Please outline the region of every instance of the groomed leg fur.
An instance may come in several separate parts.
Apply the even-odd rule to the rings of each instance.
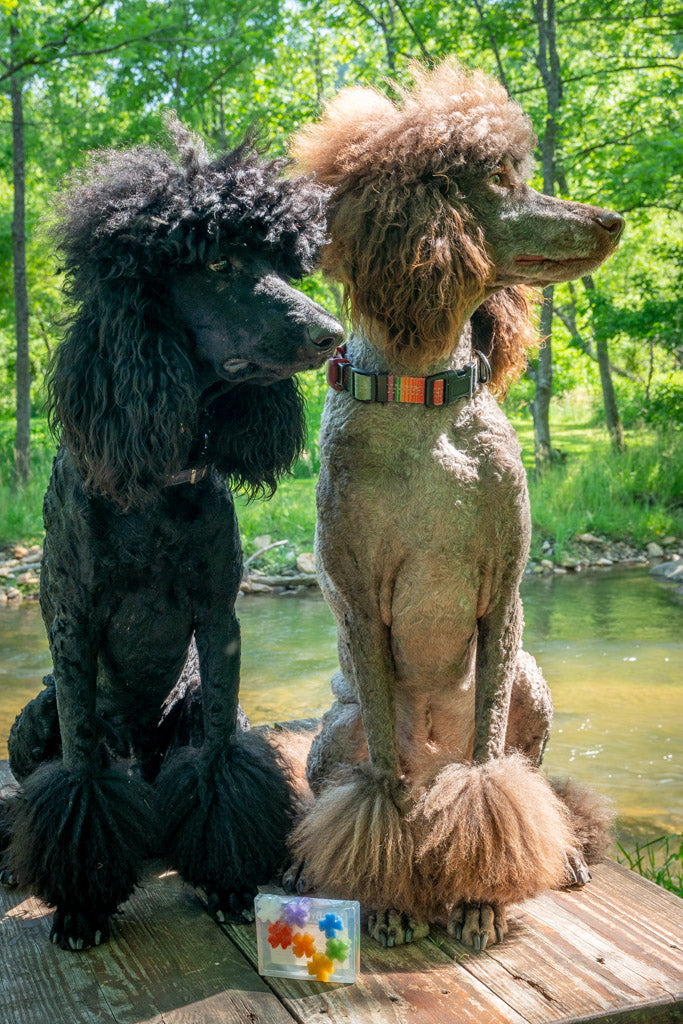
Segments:
[[[286,856],[286,838],[295,818],[296,798],[281,757],[263,738],[252,731],[233,736],[228,748],[209,754],[205,748],[182,748],[172,755],[162,769],[156,787],[159,812],[165,827],[164,855],[188,882],[206,888],[210,912],[217,920],[225,920],[226,916],[244,920],[259,885],[267,883],[283,867]]]
[[[556,794],[566,804],[579,849],[588,865],[599,863],[605,855],[611,840],[611,832],[614,822],[615,812],[611,803],[606,797],[589,787],[569,778],[559,780],[552,780],[551,784]]]
[[[12,810],[12,834],[8,855],[8,867],[21,885],[25,885],[56,909],[50,938],[64,948],[79,949],[101,942],[107,937],[109,918],[131,894],[139,878],[143,859],[151,853],[155,834],[152,793],[148,786],[138,778],[116,767],[105,767],[92,774],[70,772],[61,761],[54,761],[41,766],[25,780]]]
[[[553,792],[545,778],[517,754],[477,764],[452,764],[443,769],[411,814],[415,837],[417,868],[430,883],[422,888],[424,899],[433,903],[427,910],[430,921],[455,905],[479,903],[502,906],[534,896],[544,889],[558,887],[565,877],[567,853],[577,845],[566,808]]]
[[[413,848],[411,829],[400,806],[406,799],[398,784],[367,763],[361,763],[352,768],[341,769],[321,791],[311,810],[293,833],[291,844],[295,859],[305,863],[306,881],[325,896],[360,900],[365,910],[383,910],[390,907],[403,912],[411,907]]]

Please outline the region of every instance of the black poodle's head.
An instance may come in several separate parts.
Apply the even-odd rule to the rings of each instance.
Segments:
[[[210,161],[202,144],[174,120],[169,123],[178,150],[175,158],[163,150],[146,147],[95,154],[62,197],[55,233],[75,313],[48,379],[50,423],[77,460],[87,487],[125,508],[146,504],[183,466],[208,462],[252,492],[273,490],[279,475],[288,469],[304,442],[301,399],[292,375],[321,364],[341,339],[341,327],[326,311],[287,283],[311,271],[325,237],[324,194],[305,179],[282,177],[283,161],[262,161],[248,144]]]

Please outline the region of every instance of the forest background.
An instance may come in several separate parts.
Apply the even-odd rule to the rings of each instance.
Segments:
[[[506,409],[519,429],[531,482],[535,551],[551,542],[561,553],[583,530],[643,544],[683,534],[681,428],[683,417],[683,349],[679,300],[683,249],[682,142],[679,122],[683,17],[671,0],[301,0],[21,0],[0,0],[0,543],[40,539],[40,502],[53,450],[42,413],[47,362],[59,343],[65,314],[57,265],[43,225],[61,180],[94,149],[163,141],[162,114],[172,108],[216,150],[232,147],[255,125],[267,153],[284,153],[290,132],[318,114],[325,100],[343,85],[365,83],[384,89],[409,80],[411,60],[435,61],[449,53],[496,76],[527,111],[539,136],[538,169],[531,183],[544,192],[616,209],[627,218],[627,231],[617,254],[593,276],[546,291],[540,326],[546,341],[506,400]],[[302,381],[308,400],[309,450],[271,510],[242,518],[246,548],[265,531],[305,548],[311,544],[318,422],[326,388],[322,373]],[[343,296],[316,276],[301,286],[340,316]],[[276,548],[272,557],[292,557]]]

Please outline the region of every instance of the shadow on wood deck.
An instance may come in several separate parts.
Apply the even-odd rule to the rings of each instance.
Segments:
[[[596,868],[591,885],[579,892],[552,892],[514,909],[509,935],[501,946],[476,954],[438,930],[430,938],[400,949],[383,949],[364,938],[361,955],[361,977],[353,987],[261,978],[256,972],[256,942],[254,926],[217,926],[206,914],[198,896],[173,873],[152,869],[113,925],[111,941],[104,946],[79,953],[66,953],[48,943],[50,910],[25,892],[0,889],[0,1024],[291,1024],[320,1024],[321,1020],[339,1024],[584,1024],[662,1024],[683,1021],[683,902],[610,861]],[[0,764],[0,784],[8,779],[6,766]]]

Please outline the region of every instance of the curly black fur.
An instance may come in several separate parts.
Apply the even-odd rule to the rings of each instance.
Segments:
[[[283,867],[287,852],[285,840],[294,823],[296,805],[287,770],[278,754],[263,737],[253,732],[237,734],[229,747],[206,758],[200,750],[187,747],[170,756],[158,778],[159,809],[164,826],[164,845],[172,862],[187,881],[204,886],[209,893],[219,893],[227,905],[226,896],[248,897],[264,879],[273,877]]]
[[[9,849],[9,861],[19,884],[29,884],[34,892],[54,907],[69,906],[71,913],[91,918],[106,917],[130,896],[138,879],[143,859],[151,854],[157,830],[153,789],[130,773],[111,766],[95,774],[75,774],[68,771],[60,760],[43,764],[25,781],[13,808],[12,837]],[[103,862],[109,865],[109,870],[102,871]],[[117,852],[112,864],[112,851]]]
[[[180,164],[164,151],[145,147],[97,154],[64,194],[53,231],[66,275],[66,291],[78,309],[55,358],[48,381],[48,413],[52,428],[75,458],[87,486],[126,508],[152,498],[180,468],[204,423],[201,416],[201,389],[194,353],[169,297],[168,278],[245,256],[262,260],[272,273],[295,279],[310,271],[324,237],[323,194],[302,179],[281,179],[282,161],[262,162],[244,146],[210,163],[201,145],[176,122],[170,122],[182,155]],[[302,450],[301,412],[295,410],[293,431],[287,418],[280,419],[276,453],[264,443],[245,477],[232,440],[233,428],[252,439],[262,431],[272,395],[260,393],[258,405],[225,393],[209,415],[211,460],[247,487],[261,488],[265,474],[268,490]],[[326,317],[332,334],[337,325],[316,305],[308,302],[307,316]],[[283,383],[292,407],[298,392]],[[221,451],[221,440],[228,443],[229,451]]]
[[[7,813],[15,818],[6,869],[56,906],[52,937],[66,948],[80,948],[107,937],[109,917],[133,889],[153,824],[149,789],[170,750],[174,753],[158,790],[165,820],[173,822],[167,853],[189,879],[212,889],[214,912],[233,895],[251,893],[270,877],[281,856],[294,805],[289,780],[278,758],[257,738],[242,738],[238,701],[240,638],[234,607],[243,569],[230,480],[252,494],[271,493],[304,444],[303,405],[293,374],[322,362],[342,336],[336,320],[285,282],[310,270],[325,231],[321,192],[303,179],[283,180],[281,162],[262,163],[246,146],[210,162],[200,143],[172,122],[180,159],[151,148],[96,155],[63,198],[55,230],[76,311],[50,370],[50,420],[61,441],[44,504],[45,538],[40,602],[55,667],[41,694],[22,711],[10,735],[10,761],[23,789]],[[202,471],[198,482],[172,479],[185,468]],[[178,682],[194,638],[197,658]],[[129,768],[107,768],[114,758]]]

